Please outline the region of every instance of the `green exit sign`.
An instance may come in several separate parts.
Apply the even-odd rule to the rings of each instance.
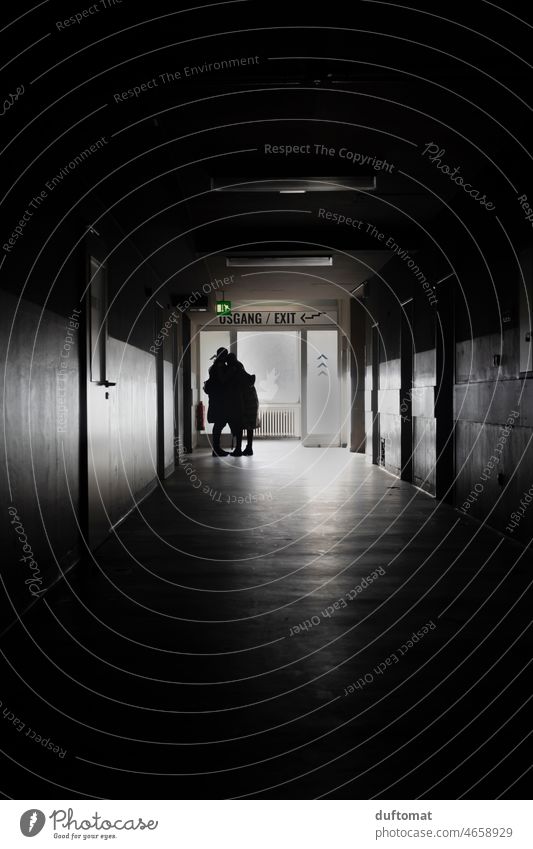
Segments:
[[[227,315],[231,314],[232,301],[220,300],[216,302],[216,311],[217,315]]]

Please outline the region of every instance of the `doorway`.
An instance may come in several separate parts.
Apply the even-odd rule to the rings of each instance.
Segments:
[[[110,527],[112,459],[111,454],[111,433],[112,407],[116,400],[113,391],[116,382],[110,381],[109,368],[107,319],[108,293],[108,270],[104,259],[106,255],[103,244],[94,236],[89,236],[86,257],[85,334],[85,348],[81,375],[82,385],[82,410],[87,423],[86,436],[82,431],[81,476],[83,495],[83,530],[88,547],[93,550],[107,537]]]
[[[256,375],[255,386],[259,397],[261,426],[255,434],[258,439],[292,438],[301,440],[305,447],[334,447],[340,445],[341,414],[341,401],[339,363],[339,334],[337,330],[217,330],[200,331],[199,355],[201,384],[206,380],[212,357],[220,346],[234,351],[249,373]],[[212,424],[207,424],[206,434],[212,433]]]

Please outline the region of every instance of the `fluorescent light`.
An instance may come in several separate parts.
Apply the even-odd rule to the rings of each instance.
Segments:
[[[333,256],[230,256],[226,256],[226,267],[292,267],[333,266]]]
[[[239,176],[219,178],[211,178],[211,190],[219,192],[285,193],[316,192],[341,192],[358,190],[375,191],[377,186],[376,177],[368,175],[354,176],[349,176],[274,178],[269,179]]]
[[[284,189],[279,191],[280,194],[304,194],[308,191],[305,189]]]

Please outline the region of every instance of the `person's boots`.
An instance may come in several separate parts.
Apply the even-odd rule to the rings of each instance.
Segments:
[[[236,457],[242,456],[243,452],[242,451],[242,431],[235,435],[235,448],[233,452],[232,451],[230,456]]]
[[[253,450],[252,446],[253,442],[253,429],[247,429],[247,444],[243,452],[242,452],[244,456],[249,456],[253,455]]]
[[[221,433],[213,431],[213,445],[212,456],[228,456],[228,452],[227,452],[221,448],[220,443]]]

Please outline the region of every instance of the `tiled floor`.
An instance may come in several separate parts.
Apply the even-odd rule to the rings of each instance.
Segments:
[[[345,797],[433,798],[523,796],[532,757],[528,733],[531,687],[531,554],[343,449],[304,449],[296,442],[258,442],[254,458],[212,458],[206,450],[197,453],[118,528],[118,534],[98,551],[93,564],[78,569],[2,641],[4,702],[27,726],[3,735],[13,786],[24,787],[24,798],[102,797],[106,798]],[[67,752],[62,758],[26,734],[28,726]]]

